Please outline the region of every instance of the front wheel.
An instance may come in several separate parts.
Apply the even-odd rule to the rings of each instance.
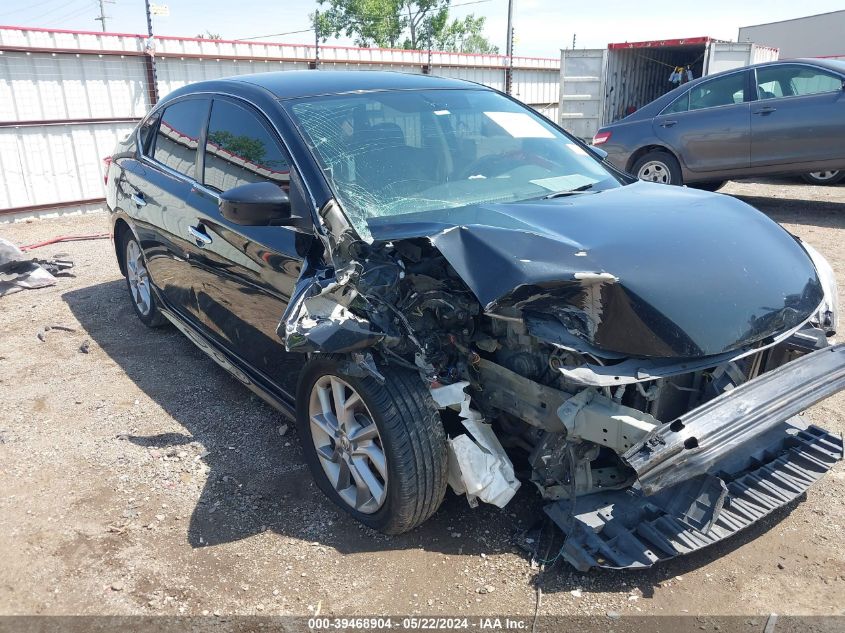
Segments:
[[[845,179],[845,170],[830,170],[826,171],[814,172],[801,175],[802,179],[809,184],[818,185],[833,185],[838,183]]]
[[[437,408],[417,373],[391,367],[383,385],[370,376],[364,378],[345,375],[336,357],[316,355],[307,363],[301,374],[297,390],[297,428],[306,460],[317,485],[335,503],[363,524],[387,534],[399,534],[417,527],[435,512],[444,498],[447,480],[447,461],[446,438]]]
[[[654,182],[662,184],[681,185],[683,184],[682,174],[679,162],[673,155],[665,151],[650,151],[638,159],[633,165],[632,172],[638,179],[645,181]]]

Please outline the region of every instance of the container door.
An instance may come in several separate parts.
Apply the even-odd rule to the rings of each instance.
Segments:
[[[605,94],[605,85],[607,57],[607,49],[586,49],[582,50],[562,50],[561,55],[560,102],[560,123],[562,127],[575,136],[589,142],[603,123],[602,113]]]
[[[706,53],[705,69],[704,74],[709,75],[746,66],[753,63],[754,45],[747,42],[711,42]]]

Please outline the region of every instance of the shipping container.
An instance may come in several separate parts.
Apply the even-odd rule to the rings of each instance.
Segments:
[[[682,69],[682,75],[696,78],[751,64],[778,59],[778,49],[751,43],[740,43],[721,41],[706,37],[684,39],[610,44],[604,49],[561,50],[559,117],[561,125],[579,138],[591,140],[598,128],[622,118],[676,87],[670,79],[677,69]]]

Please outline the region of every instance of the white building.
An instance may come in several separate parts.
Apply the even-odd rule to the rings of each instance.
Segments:
[[[845,10],[836,11],[776,22],[740,27],[737,42],[755,42],[780,49],[780,58],[819,57],[836,57],[845,59]]]

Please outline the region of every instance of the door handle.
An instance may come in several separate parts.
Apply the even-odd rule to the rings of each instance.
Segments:
[[[667,121],[663,121],[660,125],[661,127],[666,128],[672,127],[677,124],[677,121],[673,120],[669,120]]]
[[[133,203],[139,208],[146,206],[147,203],[144,198],[142,193],[133,193],[130,197]]]
[[[755,111],[754,110],[754,114],[759,115],[767,115],[771,113],[776,111],[776,108],[767,106]]]
[[[211,243],[212,239],[205,231],[201,224],[197,227],[191,226],[187,229],[192,238],[193,237],[198,247],[202,247],[207,245]]]

